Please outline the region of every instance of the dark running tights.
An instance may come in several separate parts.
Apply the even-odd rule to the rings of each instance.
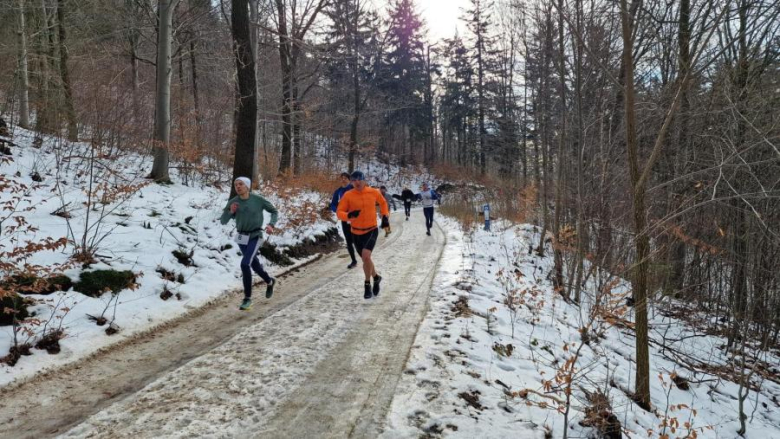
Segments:
[[[351,228],[348,222],[342,221],[342,230],[345,237],[347,249],[352,261],[356,262],[354,243],[353,236],[351,232]]]
[[[429,232],[433,225],[434,209],[433,207],[425,207],[424,209],[423,207],[426,223],[426,227]]]
[[[252,291],[252,270],[256,273],[268,284],[272,279],[264,269],[257,256],[261,244],[259,238],[253,238],[245,245],[238,244],[243,256],[240,264],[241,268],[243,284],[245,296],[247,298],[251,297]]]

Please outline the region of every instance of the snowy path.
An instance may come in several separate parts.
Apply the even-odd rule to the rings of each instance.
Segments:
[[[433,238],[425,236],[422,218],[404,223],[399,215],[393,221],[395,229],[388,239],[380,238],[375,260],[384,279],[382,294],[369,302],[362,299],[362,273],[357,270],[344,272],[344,259],[329,257],[280,283],[279,294],[269,304],[260,299],[251,314],[264,314],[227,341],[204,352],[180,358],[175,364],[144,380],[143,372],[130,365],[102,365],[102,369],[116,369],[113,378],[121,382],[126,374],[134,376],[129,390],[80,386],[81,377],[93,376],[87,365],[74,372],[71,383],[63,382],[64,396],[49,391],[49,398],[38,398],[38,405],[30,404],[30,409],[39,411],[41,418],[28,411],[16,415],[32,421],[8,430],[39,437],[64,426],[74,426],[63,437],[246,437],[260,435],[267,437],[374,437],[379,431],[420,322],[426,310],[427,294],[443,247],[444,235],[436,228]],[[57,412],[68,413],[68,398],[80,399],[85,391],[105,409],[95,413],[84,400],[78,417],[74,416],[46,431],[33,432],[34,424]],[[209,311],[198,318],[203,338],[210,332],[218,333],[221,320],[212,320]],[[167,331],[157,337],[187,345],[198,339],[178,331]],[[232,300],[214,312],[236,317]],[[182,348],[174,343],[158,347],[171,350],[174,355]],[[153,353],[158,357],[169,355],[169,351]],[[273,305],[286,299],[283,306]]]

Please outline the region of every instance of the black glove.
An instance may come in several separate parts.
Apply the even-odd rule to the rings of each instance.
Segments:
[[[362,210],[353,210],[355,211],[350,211],[347,216],[352,219],[358,217],[361,211]]]
[[[390,227],[389,220],[388,216],[382,216],[381,224],[381,228],[388,228]]]

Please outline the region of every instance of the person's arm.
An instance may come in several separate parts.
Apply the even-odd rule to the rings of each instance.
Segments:
[[[235,217],[235,213],[231,212],[231,207],[230,207],[233,202],[235,202],[235,198],[229,199],[223,211],[220,220],[221,224],[224,225],[228,223],[230,219]]]
[[[271,217],[270,221],[268,225],[275,228],[278,218],[278,210],[269,201],[262,197],[262,204],[263,210],[267,211],[267,212],[271,213]]]
[[[385,198],[381,193],[382,192],[377,191],[378,197],[376,197],[378,202],[380,206],[380,212],[382,216],[389,216],[389,209],[388,204]]]
[[[439,200],[439,195],[433,190],[431,190],[431,194],[432,200]]]
[[[350,219],[348,216],[350,209],[349,194],[345,194],[338,203],[336,213],[339,220],[344,221],[349,221]]]
[[[341,189],[342,188],[338,188],[333,194],[330,206],[331,211],[335,213],[337,209],[339,202],[339,193]]]

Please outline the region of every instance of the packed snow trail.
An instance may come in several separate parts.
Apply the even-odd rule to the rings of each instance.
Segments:
[[[433,237],[426,237],[423,218],[417,215],[407,222],[398,214],[393,221],[394,232],[387,238],[381,238],[373,257],[383,278],[381,295],[368,301],[362,298],[362,269],[345,270],[345,259],[331,256],[279,284],[278,295],[268,302],[261,298],[250,314],[275,309],[224,343],[196,356],[192,361],[182,358],[167,371],[158,371],[156,378],[143,381],[135,367],[119,362],[111,365],[118,383],[110,390],[79,385],[81,379],[89,380],[92,372],[83,365],[69,384],[63,383],[64,395],[49,393],[49,397],[39,401],[38,414],[18,411],[17,416],[30,420],[20,427],[0,430],[0,436],[14,432],[14,436],[40,437],[63,431],[62,426],[72,426],[62,437],[311,437],[375,437],[380,430],[419,324],[426,312],[427,296],[444,244],[444,235],[435,227]],[[80,416],[58,426],[44,420],[60,412],[67,416],[70,399],[85,398],[67,388],[75,385],[80,393],[92,393],[93,405],[102,403],[102,411],[81,407]],[[207,312],[197,318],[204,334],[220,330]],[[121,384],[126,373],[147,385],[123,391]],[[188,345],[190,336],[167,331],[158,338],[179,338],[178,343]],[[235,319],[245,319],[232,302],[223,306],[220,313],[233,313]],[[273,303],[294,294],[298,299],[278,308]],[[36,421],[50,428],[43,431],[35,426]],[[182,347],[169,344],[163,348],[177,350]],[[155,353],[162,358],[170,354],[166,351]]]

